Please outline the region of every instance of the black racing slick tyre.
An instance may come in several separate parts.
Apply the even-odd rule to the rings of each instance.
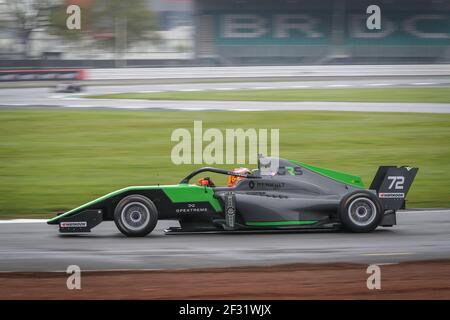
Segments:
[[[359,190],[346,195],[341,201],[339,211],[340,219],[345,230],[358,233],[370,232],[377,228],[383,217],[383,209],[379,200],[375,194],[365,190]]]
[[[158,212],[156,207],[152,201],[146,197],[141,195],[129,195],[121,200],[116,207],[114,213],[114,221],[119,230],[125,235],[129,237],[143,237],[149,234],[156,226],[158,219]]]

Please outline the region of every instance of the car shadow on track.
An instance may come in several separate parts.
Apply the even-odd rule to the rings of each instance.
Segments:
[[[241,231],[221,231],[199,232],[183,232],[168,234],[166,234],[161,230],[141,238],[142,239],[147,239],[151,238],[156,239],[161,239],[166,237],[175,238],[185,236],[193,237],[198,236],[206,237],[207,236],[236,236],[249,236],[253,237],[269,235],[286,235],[319,234],[335,234],[344,235],[346,234],[350,236],[355,235],[355,236],[363,234],[353,233],[342,230],[312,229],[305,229],[301,230],[263,230]],[[99,233],[85,234],[81,233],[77,234],[58,234],[57,238],[71,238],[94,239],[141,239],[138,237],[127,237],[119,232],[112,234]],[[362,233],[366,235],[382,235],[393,234],[393,231],[388,229],[378,229],[368,233]]]

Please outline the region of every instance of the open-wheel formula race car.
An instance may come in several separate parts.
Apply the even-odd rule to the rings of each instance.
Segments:
[[[379,226],[388,227],[396,224],[396,211],[405,207],[405,198],[418,170],[410,167],[380,166],[369,188],[365,188],[360,177],[289,160],[258,156],[258,169],[252,170],[242,168],[235,170],[228,170],[206,167],[194,171],[181,180],[177,185],[138,186],[129,187],[115,191],[55,217],[47,222],[52,225],[59,225],[60,233],[72,233],[87,232],[103,221],[114,221],[120,231],[127,236],[145,236],[153,230],[159,220],[179,220],[180,227],[167,228],[166,233],[194,232],[231,232],[235,231],[317,229],[343,229],[353,232],[370,232]],[[199,180],[199,184],[190,184],[191,179],[200,174],[207,172],[229,175],[229,186],[217,186],[207,177]]]
[[[58,93],[78,93],[83,91],[83,86],[77,83],[60,83],[56,85],[53,90]]]

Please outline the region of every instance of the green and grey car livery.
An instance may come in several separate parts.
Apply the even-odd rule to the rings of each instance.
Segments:
[[[333,170],[318,167],[294,161],[277,158],[259,157],[258,168],[249,174],[241,174],[233,171],[207,167],[199,169],[191,173],[178,184],[174,185],[142,186],[128,187],[115,191],[55,217],[47,224],[58,225],[61,233],[88,232],[102,221],[114,221],[121,232],[128,236],[145,236],[153,230],[158,220],[179,220],[180,227],[169,228],[166,233],[193,232],[224,232],[273,229],[286,230],[309,228],[342,228],[355,232],[369,232],[380,226],[391,226],[396,224],[396,211],[405,207],[405,198],[417,172],[417,168],[389,166],[380,166],[370,187],[366,189],[360,177]],[[241,177],[233,187],[216,186],[212,183],[200,186],[190,183],[191,178],[205,172],[210,172]],[[275,160],[277,164],[276,170],[266,170]]]

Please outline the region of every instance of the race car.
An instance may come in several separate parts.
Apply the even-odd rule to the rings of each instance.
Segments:
[[[119,230],[125,235],[131,237],[140,237],[148,235],[155,227],[159,220],[178,220],[180,227],[172,227],[164,231],[168,234],[194,232],[242,232],[259,230],[341,229],[353,232],[370,232],[379,226],[388,227],[396,225],[396,211],[405,207],[405,198],[419,169],[406,166],[380,166],[369,188],[365,187],[360,177],[295,161],[271,157],[258,156],[258,168],[253,170],[242,168],[235,170],[227,170],[210,167],[204,167],[190,173],[176,185],[133,186],[118,190],[59,215],[47,222],[52,225],[58,225],[60,233],[71,233],[88,232],[103,221],[114,221]],[[201,178],[196,185],[189,182],[195,177],[206,172],[227,175],[230,183],[226,186],[216,186],[210,177]]]
[[[83,88],[80,84],[74,83],[60,83],[56,85],[53,90],[58,93],[78,93],[82,91],[83,89]]]

